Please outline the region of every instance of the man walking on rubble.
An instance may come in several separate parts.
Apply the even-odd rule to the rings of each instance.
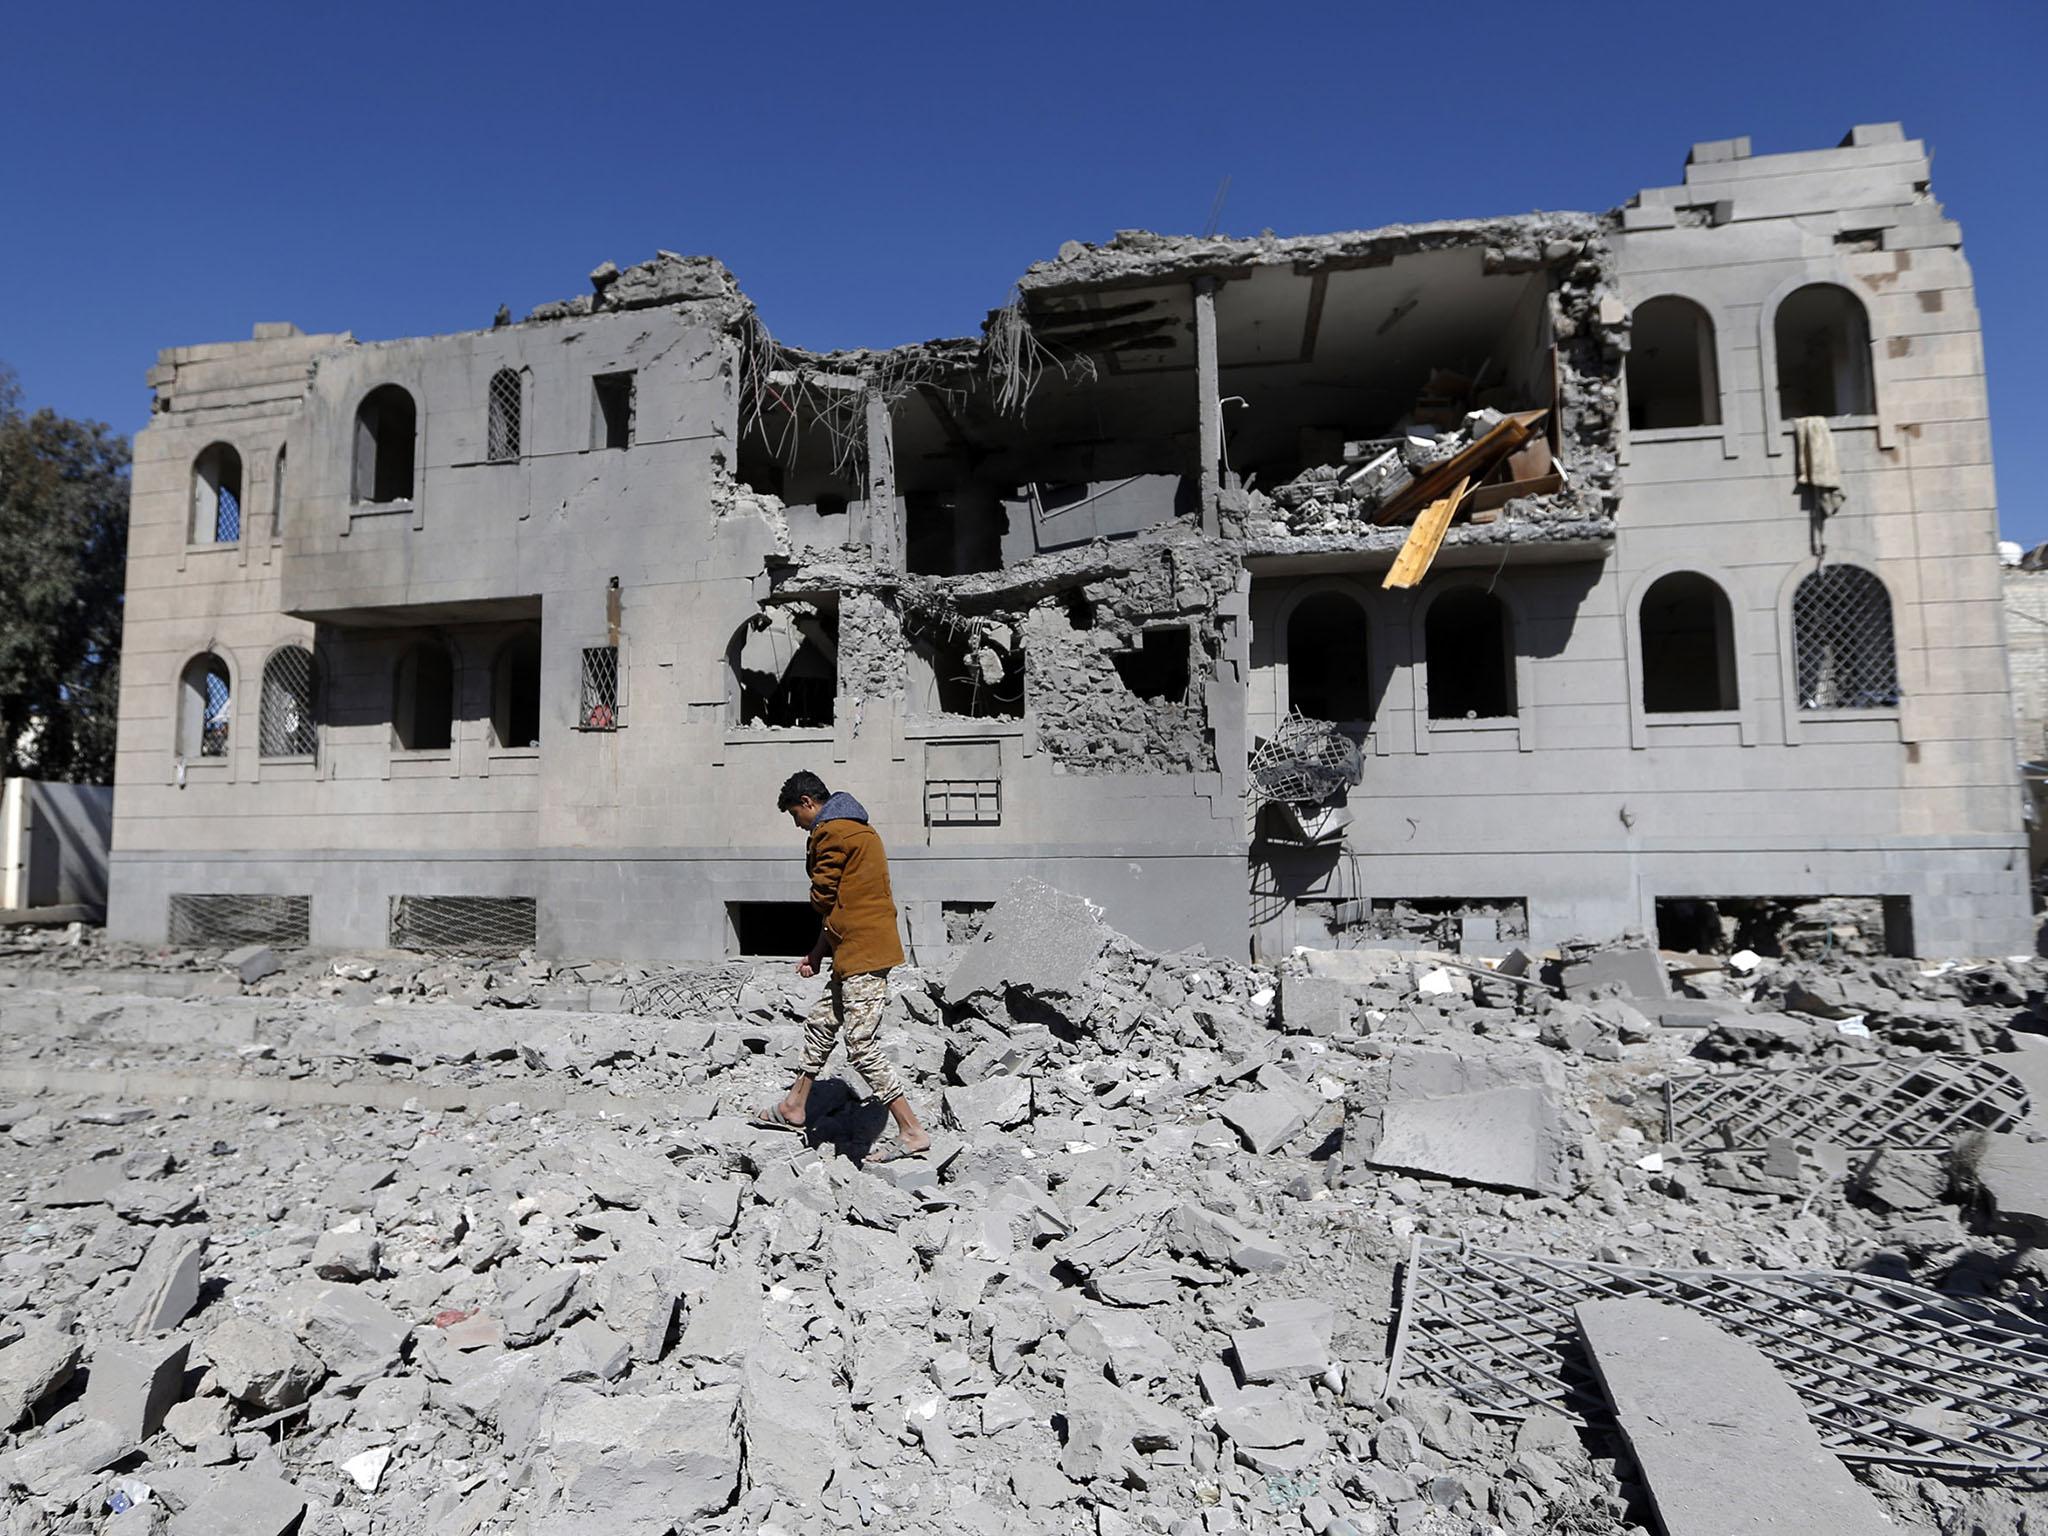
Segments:
[[[887,972],[905,959],[898,932],[885,850],[863,807],[850,794],[830,791],[816,773],[793,773],[780,789],[777,804],[808,837],[806,860],[811,904],[822,918],[821,935],[797,967],[799,976],[812,977],[829,953],[832,971],[825,992],[806,1019],[800,1071],[785,1097],[753,1116],[756,1125],[796,1133],[807,1128],[807,1097],[843,1033],[848,1058],[876,1100],[888,1108],[898,1131],[897,1145],[872,1151],[866,1160],[875,1164],[923,1154],[931,1145],[930,1136],[908,1102],[894,1068],[875,1042],[887,996]]]

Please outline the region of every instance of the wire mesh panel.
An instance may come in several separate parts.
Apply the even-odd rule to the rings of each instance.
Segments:
[[[585,648],[582,653],[581,695],[579,722],[584,729],[611,730],[618,726],[618,654],[616,646]]]
[[[736,1011],[741,991],[749,978],[749,967],[725,965],[687,969],[651,976],[630,984],[624,989],[623,1010],[634,1015],[673,1019],[718,1016]]]
[[[490,956],[506,956],[534,946],[537,939],[537,903],[533,897],[395,896],[391,898],[390,926],[391,944],[396,948]]]
[[[1806,1069],[1705,1074],[1669,1080],[1666,1085],[1667,1139],[1682,1146],[1761,1148],[1771,1137],[1813,1137],[1851,1150],[1900,1149],[1946,1149],[1962,1131],[2008,1129],[2027,1112],[2030,1097],[2019,1079],[1985,1058],[1928,1056]]]
[[[1872,573],[1857,566],[1839,565],[1820,568],[1803,579],[1794,597],[1793,618],[1799,706],[1806,710],[1831,710],[1895,706],[1900,697],[1890,599],[1881,581]]]
[[[259,724],[259,750],[262,757],[312,756],[317,750],[317,730],[315,722],[315,674],[312,655],[304,646],[287,646],[274,653],[265,665]]]
[[[1272,735],[1259,743],[1248,762],[1253,791],[1264,800],[1318,805],[1335,797],[1342,789],[1360,783],[1364,763],[1358,743],[1334,724],[1292,712]]]
[[[207,664],[202,678],[203,710],[200,738],[200,756],[205,757],[224,757],[227,753],[231,716],[231,692],[229,679],[224,664],[216,659]]]
[[[1453,1392],[1477,1410],[1515,1417],[1546,1409],[1585,1419],[1606,1414],[1605,1402],[1576,1328],[1575,1306],[1603,1298],[1638,1297],[1686,1307],[1763,1352],[1798,1394],[1826,1445],[1843,1458],[1981,1472],[2048,1469],[2048,1325],[2000,1303],[1949,1296],[1863,1274],[1835,1271],[1728,1271],[1640,1268],[1465,1247],[1445,1239],[1417,1239],[1404,1275],[1402,1307],[1386,1390],[1417,1382]]]
[[[521,375],[514,369],[501,369],[493,375],[489,386],[487,448],[487,459],[492,462],[512,461],[520,458],[523,396]]]
[[[215,542],[231,543],[240,539],[241,511],[236,490],[230,485],[223,483],[217,489],[215,505],[214,531],[213,536]]]
[[[168,942],[179,946],[232,948],[250,944],[264,944],[276,947],[301,947],[309,943],[310,897],[305,895],[248,894],[172,894],[168,904]]]

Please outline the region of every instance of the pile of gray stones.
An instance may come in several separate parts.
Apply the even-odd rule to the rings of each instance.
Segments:
[[[783,964],[727,965],[677,977],[513,959],[142,949],[76,930],[0,941],[0,1536],[95,1532],[278,1536],[282,1533],[946,1533],[1622,1533],[1659,1529],[1640,1471],[1611,1422],[1481,1416],[1452,1393],[1388,1375],[1404,1259],[1418,1236],[1626,1265],[1860,1270],[2037,1308],[2048,1180],[1974,1178],[1967,1159],[1935,1152],[1850,1165],[1823,1146],[1787,1143],[1764,1176],[1665,1139],[1663,1081],[1725,1064],[1807,1065],[1929,1053],[1997,1057],[2048,1101],[2048,979],[2037,962],[1666,960],[1637,937],[1487,965],[1429,952],[1308,951],[1269,966],[1136,947],[1081,898],[1021,880],[947,966],[894,972],[884,1038],[936,1138],[927,1157],[867,1164],[889,1121],[848,1079],[822,1082],[802,1137],[748,1124],[785,1087],[815,983]],[[1899,1530],[2017,1536],[2048,1531],[2048,1497],[2004,1482],[1861,1464],[1854,1473]]]

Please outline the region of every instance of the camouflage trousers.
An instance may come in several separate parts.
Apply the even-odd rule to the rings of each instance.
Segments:
[[[835,969],[821,998],[806,1017],[800,1073],[814,1078],[821,1074],[831,1056],[840,1034],[844,1036],[847,1058],[878,1102],[886,1105],[904,1094],[894,1068],[875,1042],[887,998],[887,971],[840,976]]]

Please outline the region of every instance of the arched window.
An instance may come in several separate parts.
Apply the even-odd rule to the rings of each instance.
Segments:
[[[178,719],[178,755],[186,759],[227,757],[231,717],[231,685],[226,663],[214,653],[202,653],[187,662],[181,677]]]
[[[1705,310],[1691,300],[1676,296],[1660,296],[1644,302],[1633,311],[1627,371],[1630,428],[1640,430],[1719,425],[1721,416],[1713,323]]]
[[[538,633],[526,632],[511,639],[500,649],[492,669],[492,717],[494,734],[499,748],[520,750],[540,745],[541,643]]]
[[[229,444],[215,443],[205,449],[194,462],[190,543],[234,543],[241,537],[242,463],[239,453]]]
[[[728,662],[732,680],[732,703],[737,723],[749,726],[819,728],[833,724],[837,681],[837,614],[833,609],[808,605],[781,606],[748,619],[736,630],[728,647]]]
[[[259,756],[266,758],[312,756],[317,751],[316,702],[316,677],[312,653],[302,645],[288,645],[273,653],[264,667],[259,724]]]
[[[1793,597],[1794,654],[1799,707],[1811,711],[1881,708],[1897,705],[1900,697],[1890,597],[1883,584],[1872,572],[1850,565],[1825,566],[1803,578]]]
[[[413,397],[400,386],[387,384],[368,393],[356,414],[352,495],[355,501],[377,503],[406,500],[413,496],[416,413]]]
[[[1646,713],[1733,711],[1738,705],[1732,614],[1726,595],[1715,581],[1696,572],[1675,572],[1659,578],[1644,595],[1639,610],[1643,707]]]
[[[449,750],[452,745],[455,671],[453,659],[445,645],[432,641],[414,643],[401,659],[394,677],[393,723],[398,746],[407,751]]]
[[[1508,611],[1499,598],[1478,587],[1457,587],[1443,592],[1430,604],[1425,625],[1426,682],[1429,719],[1438,720],[1509,718],[1517,714]]]
[[[281,537],[284,519],[284,502],[286,486],[286,448],[281,444],[274,458],[273,474],[272,538]]]
[[[1869,415],[1875,412],[1868,316],[1857,296],[1835,284],[1815,283],[1796,289],[1781,302],[1773,319],[1780,415],[1785,421],[1807,416]]]
[[[492,377],[489,386],[486,457],[489,462],[515,462],[521,456],[523,401],[522,376],[516,369],[499,369]]]
[[[1328,591],[1307,597],[1291,612],[1285,632],[1289,699],[1295,712],[1329,722],[1365,722],[1372,716],[1366,615],[1357,601],[1342,592]]]

